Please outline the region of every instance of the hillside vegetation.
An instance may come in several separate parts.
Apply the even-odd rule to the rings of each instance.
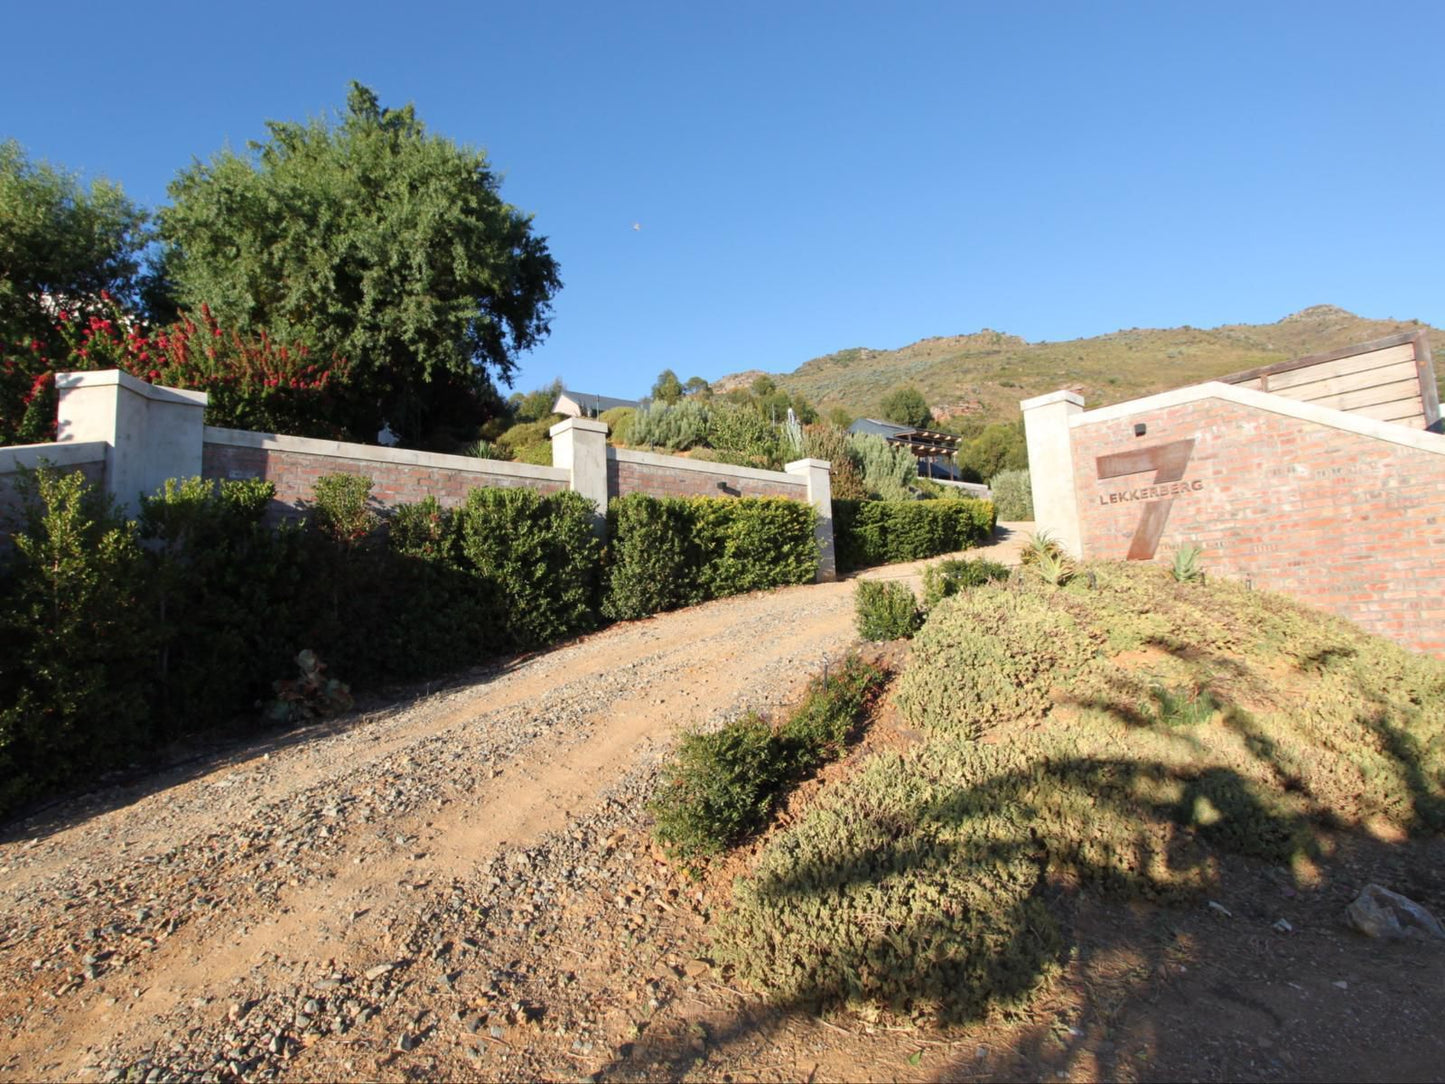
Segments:
[[[1214,328],[1130,329],[1088,339],[1030,343],[1019,337],[989,330],[967,335],[929,338],[895,350],[847,349],[809,360],[792,373],[772,377],[780,389],[801,394],[822,410],[840,406],[857,416],[881,416],[881,402],[889,391],[903,384],[922,390],[938,419],[969,415],[1003,420],[1019,416],[1019,400],[1067,387],[1081,394],[1091,408],[1210,379],[1237,371],[1343,347],[1426,326],[1415,320],[1368,319],[1329,305],[1320,304],[1266,325],[1235,324]],[[756,372],[723,378],[714,384],[722,390],[757,376]],[[1432,347],[1445,342],[1433,328]]]
[[[1261,860],[1306,886],[1340,834],[1366,829],[1382,839],[1437,832],[1445,825],[1445,663],[1415,655],[1331,616],[1233,582],[1178,583],[1156,565],[1088,565],[1063,588],[1026,575],[965,590],[937,604],[917,637],[894,702],[923,739],[904,751],[875,754],[770,842],[735,888],[732,908],[718,932],[718,949],[746,981],[788,1005],[851,1004],[946,1024],[1029,999],[1068,955],[1071,903],[1080,892],[1159,905],[1202,904],[1226,861]]]

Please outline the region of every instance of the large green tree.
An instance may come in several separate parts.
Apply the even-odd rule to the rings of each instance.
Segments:
[[[100,178],[84,186],[76,175],[45,163],[31,163],[19,144],[13,141],[0,142],[0,339],[49,335],[55,312],[62,308],[94,305],[105,291],[121,301],[134,301],[139,287],[139,254],[147,241],[145,213],[127,198],[119,186]]]
[[[373,435],[384,417],[408,442],[431,440],[440,428],[479,421],[495,379],[510,384],[519,356],[549,332],[550,302],[561,285],[556,263],[528,215],[503,201],[485,153],[428,132],[411,107],[382,108],[374,92],[354,82],[340,122],[268,122],[269,138],[240,155],[226,150],[181,172],[168,190],[173,204],[160,212],[164,272],[179,305],[191,308],[207,301],[222,321],[243,330],[266,328],[275,336],[306,339],[321,353],[346,358],[351,367],[348,427],[359,438]]]

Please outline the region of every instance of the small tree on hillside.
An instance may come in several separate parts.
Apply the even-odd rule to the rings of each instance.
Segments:
[[[933,422],[932,415],[925,398],[919,390],[910,386],[896,388],[884,398],[881,407],[885,419],[896,424],[921,428],[931,426]]]
[[[685,393],[683,385],[674,371],[669,368],[662,370],[652,388],[651,397],[654,402],[669,404],[675,403],[682,399]]]

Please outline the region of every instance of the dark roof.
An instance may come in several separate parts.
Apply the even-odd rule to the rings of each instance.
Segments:
[[[962,439],[955,435],[900,425],[874,419],[859,419],[850,426],[848,432],[883,436],[889,443],[909,447],[918,456],[948,454],[958,449]]]
[[[639,408],[640,404],[636,401],[576,391],[569,389],[563,388],[558,396],[565,396],[587,409],[600,413],[609,409],[621,407]]]

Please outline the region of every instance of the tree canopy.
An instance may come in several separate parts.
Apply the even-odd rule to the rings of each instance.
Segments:
[[[0,141],[0,340],[48,333],[56,311],[65,307],[89,307],[99,302],[103,292],[125,301],[134,301],[140,285],[139,254],[147,242],[146,213],[129,200],[119,186],[100,178],[84,187],[76,175],[43,163],[31,163],[18,142]]]
[[[890,392],[882,401],[881,408],[885,419],[896,424],[922,428],[933,424],[933,419],[925,397],[916,387],[899,387]]]
[[[671,368],[662,370],[651,390],[651,397],[654,401],[669,404],[678,402],[685,395],[685,387]]]
[[[350,369],[348,428],[358,437],[370,437],[384,420],[412,442],[448,423],[472,423],[494,396],[493,378],[509,384],[519,355],[548,335],[551,300],[561,285],[556,263],[529,216],[503,201],[485,153],[428,132],[411,107],[382,108],[372,90],[354,82],[340,122],[267,122],[270,136],[243,155],[226,150],[181,172],[168,189],[173,204],[159,212],[163,272],[178,305],[196,309],[205,301],[228,326],[307,341],[317,352],[346,359]]]

